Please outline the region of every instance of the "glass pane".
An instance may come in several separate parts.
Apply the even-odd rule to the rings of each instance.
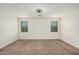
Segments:
[[[58,30],[58,21],[51,21],[51,32],[57,32]]]
[[[26,21],[21,21],[21,32],[28,32],[28,22]]]

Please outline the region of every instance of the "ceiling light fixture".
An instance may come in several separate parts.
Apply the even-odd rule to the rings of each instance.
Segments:
[[[36,12],[38,13],[42,13],[43,10],[41,9],[37,9]]]
[[[38,16],[42,16],[43,10],[41,9],[36,9],[36,14],[37,12]]]

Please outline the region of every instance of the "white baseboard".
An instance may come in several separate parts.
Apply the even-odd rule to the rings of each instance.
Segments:
[[[16,41],[17,40],[19,39],[15,39],[13,40],[12,40],[4,42],[0,45],[0,49],[3,48],[8,45]]]

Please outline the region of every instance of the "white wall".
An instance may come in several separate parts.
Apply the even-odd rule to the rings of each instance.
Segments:
[[[39,17],[41,18],[38,17],[36,18],[31,18],[23,19],[19,19],[19,23],[21,20],[25,20],[28,21],[28,32],[24,32],[24,33],[20,31],[19,32],[19,39],[60,39],[59,34],[59,30],[58,28],[58,32],[51,32],[51,21],[60,21],[57,19],[50,18],[52,19],[48,18],[43,18]],[[20,22],[19,24],[19,30],[20,28]]]
[[[66,42],[72,45],[77,48],[79,48],[79,11],[77,11],[75,12],[69,13],[63,16],[62,20],[61,21],[61,39]]]
[[[17,21],[16,17],[10,16],[11,15],[8,16],[4,15],[0,15],[0,48],[2,48],[13,42],[17,40]]]

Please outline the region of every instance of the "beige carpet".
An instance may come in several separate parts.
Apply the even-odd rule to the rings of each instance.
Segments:
[[[0,50],[0,55],[75,55],[79,54],[79,49],[77,49],[70,45],[60,40],[17,40],[17,41],[11,44]]]

